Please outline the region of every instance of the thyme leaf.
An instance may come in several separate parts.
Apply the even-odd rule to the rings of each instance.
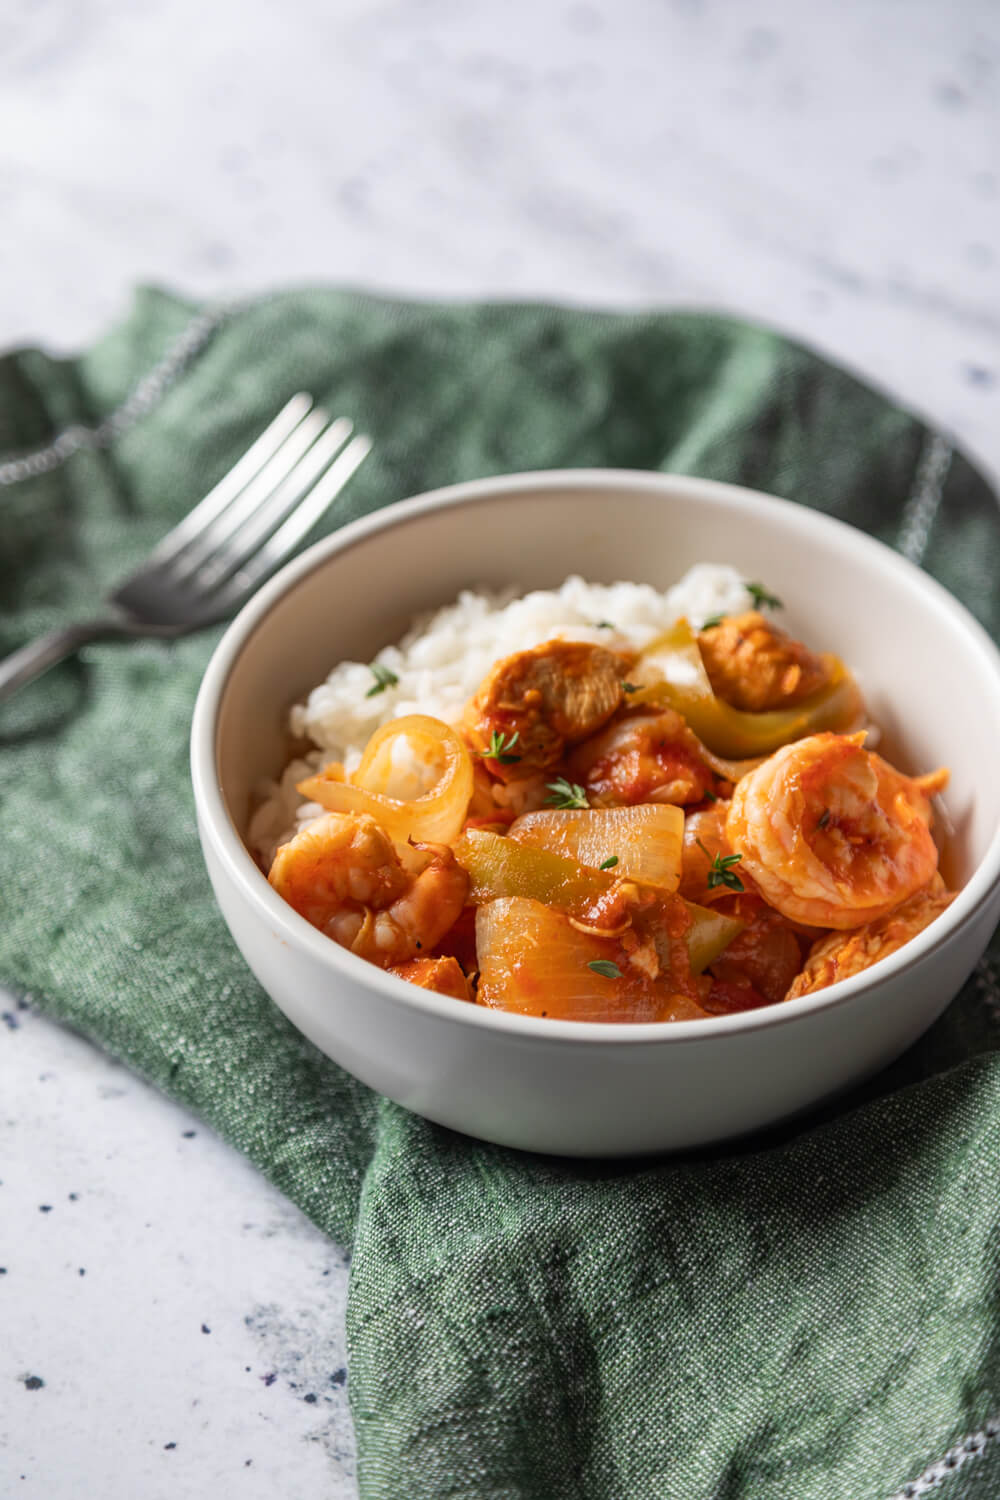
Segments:
[[[711,861],[707,877],[707,889],[712,890],[722,886],[737,892],[743,892],[745,888],[739,876],[733,868],[744,857],[739,853],[726,856],[716,853],[714,859],[699,838],[696,844]]]
[[[755,608],[759,610],[763,608],[780,609],[784,608],[782,601],[777,597],[769,592],[762,584],[754,582],[745,582],[744,586],[750,595]]]
[[[521,756],[510,753],[519,738],[519,731],[515,731],[508,739],[503,732],[493,731],[490,742],[487,748],[478,753],[484,758],[494,759],[503,764],[510,764],[520,762]]]
[[[620,858],[616,855],[611,855],[597,867],[602,871],[611,869],[618,865]]]
[[[613,979],[622,977],[622,972],[616,964],[607,960],[594,960],[588,962],[587,967],[594,972],[604,977]]]
[[[569,783],[565,778],[559,778],[552,783],[547,783],[546,788],[552,795],[546,799],[546,805],[561,809],[586,809],[590,806],[586,791],[581,785]]]
[[[397,685],[399,680],[397,675],[389,668],[379,663],[373,663],[368,667],[376,680],[364,696],[368,698],[380,694],[389,687]]]

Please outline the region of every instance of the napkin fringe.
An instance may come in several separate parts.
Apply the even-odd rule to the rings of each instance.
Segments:
[[[46,445],[0,463],[0,487],[6,487],[55,470],[81,449],[104,449],[117,437],[151,412],[204,348],[215,333],[243,304],[233,303],[204,310],[194,315],[169,345],[161,357],[133,387],[124,401],[97,425],[72,424],[64,428]]]

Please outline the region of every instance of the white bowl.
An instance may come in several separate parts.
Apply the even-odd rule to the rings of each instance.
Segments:
[[[549,1153],[610,1156],[687,1148],[750,1132],[835,1094],[889,1063],[930,1025],[956,993],[985,948],[1000,913],[1000,781],[991,773],[1000,737],[1000,657],[984,631],[945,590],[902,558],[856,530],[802,507],[724,484],[628,471],[560,471],[483,480],[439,490],[351,524],[289,565],[250,602],[226,632],[207,669],[192,723],[192,768],[200,835],[215,894],[235,940],[259,981],[292,1022],[326,1054],[373,1088],[432,1120],[484,1139]],[[464,586],[552,588],[573,572],[597,582],[640,581],[666,588],[696,561],[731,562],[785,600],[784,624],[821,648],[834,650],[858,671],[889,757],[911,771],[950,766],[948,879],[962,890],[947,912],[901,950],[863,974],[801,999],[746,1013],[673,1024],[573,1023],[502,1013],[422,991],[358,959],[315,930],[272,891],[243,844],[254,784],[284,763],[287,708],[343,659],[370,660],[378,648],[399,638],[415,613],[452,600]]]

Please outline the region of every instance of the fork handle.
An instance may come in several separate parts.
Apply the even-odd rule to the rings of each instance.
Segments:
[[[0,662],[0,703],[21,688],[83,645],[97,640],[119,638],[132,634],[127,624],[108,617],[81,622],[50,632],[12,653]]]

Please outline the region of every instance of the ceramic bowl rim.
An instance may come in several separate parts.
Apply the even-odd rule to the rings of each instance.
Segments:
[[[933,924],[876,967],[809,995],[752,1010],[691,1021],[657,1022],[589,1022],[527,1016],[459,1002],[408,983],[349,953],[313,927],[274,892],[251,856],[225,805],[217,759],[219,711],[235,663],[275,605],[330,559],[392,527],[438,511],[509,498],[527,490],[617,490],[695,498],[701,503],[753,510],[794,532],[834,536],[859,550],[877,553],[882,564],[918,586],[930,607],[946,612],[964,633],[969,649],[983,658],[994,675],[996,708],[1000,714],[1000,653],[983,627],[945,587],[886,545],[849,524],[802,505],[741,486],[678,474],[616,469],[558,469],[488,477],[442,487],[388,505],[337,530],[288,563],[252,597],[227,628],[209,660],[196,701],[191,730],[191,769],[196,807],[203,832],[249,906],[287,941],[339,977],[373,987],[396,1007],[549,1044],[682,1045],[788,1025],[850,1003],[913,968],[959,936],[979,916],[1000,879],[1000,822],[977,868],[946,911]]]

